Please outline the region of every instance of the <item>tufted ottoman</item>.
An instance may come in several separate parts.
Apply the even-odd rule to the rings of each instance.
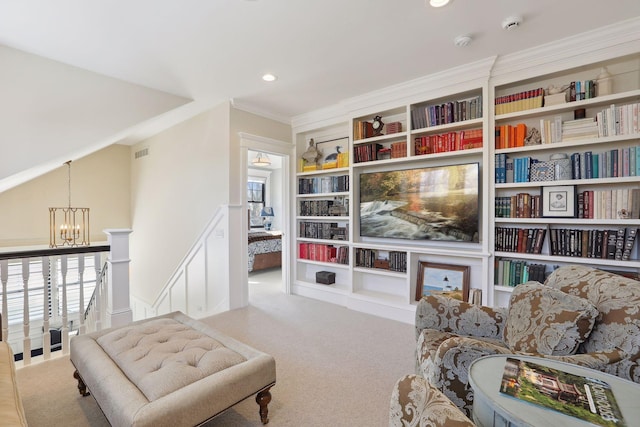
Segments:
[[[272,356],[255,350],[179,312],[169,314],[132,323],[126,326],[73,337],[70,348],[70,359],[76,369],[75,375],[80,393],[86,397],[88,388],[112,426],[190,426],[199,425],[255,393],[263,425],[268,423],[267,406],[271,398],[269,390],[275,383],[275,361]]]

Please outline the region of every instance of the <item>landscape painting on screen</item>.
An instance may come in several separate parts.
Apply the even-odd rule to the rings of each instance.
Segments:
[[[378,237],[417,240],[428,240],[474,242],[479,242],[479,163],[466,164],[360,174],[360,235],[366,237]]]

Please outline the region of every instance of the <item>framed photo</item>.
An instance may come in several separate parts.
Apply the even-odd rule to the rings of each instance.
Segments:
[[[542,187],[542,217],[551,217],[574,218],[576,215],[576,209],[577,205],[576,200],[576,187],[571,185],[565,186],[546,186]]]
[[[469,293],[470,267],[466,266],[420,261],[419,265],[416,290],[416,301],[419,301],[423,296],[428,295],[437,294],[446,295],[468,303]]]
[[[349,140],[348,136],[343,138],[339,138],[322,142],[317,142],[316,145],[317,150],[321,153],[318,163],[323,165],[335,162],[337,163],[338,158],[338,154],[347,152],[349,145]]]

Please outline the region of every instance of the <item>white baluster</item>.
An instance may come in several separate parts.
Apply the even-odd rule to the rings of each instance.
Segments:
[[[84,314],[85,310],[84,301],[84,283],[83,278],[85,266],[85,258],[84,254],[78,254],[78,268],[79,292],[79,330],[79,334],[85,334],[85,323]]]
[[[49,287],[50,261],[48,256],[43,256],[42,260],[43,290],[43,357],[46,361],[50,358],[51,352],[51,341],[49,315],[49,295],[50,289]]]
[[[94,312],[93,316],[94,320],[94,327],[96,331],[101,330],[102,328],[102,315],[103,311],[102,306],[102,297],[101,299],[103,282],[100,278],[102,265],[101,264],[101,257],[99,253],[95,253],[94,256],[94,264],[96,280],[96,289],[94,305]]]
[[[67,269],[68,255],[62,255],[61,258],[62,289],[62,326],[61,330],[62,352],[64,354],[68,354],[69,350],[68,321],[67,298]]]
[[[1,339],[8,342],[8,306],[7,295],[8,273],[8,260],[0,260],[0,279],[2,283],[2,313],[5,313],[1,320],[0,328],[2,332],[1,336],[4,337]]]
[[[23,258],[22,261],[23,294],[23,364],[28,366],[31,362],[31,347],[29,313],[29,300],[28,285],[30,269],[29,258]]]

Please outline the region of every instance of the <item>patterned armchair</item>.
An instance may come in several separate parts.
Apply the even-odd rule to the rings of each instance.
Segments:
[[[389,427],[475,427],[471,420],[464,415],[462,411],[434,386],[429,383],[422,377],[415,375],[408,375],[397,381],[392,392],[389,415]]]
[[[584,266],[565,266],[555,270],[547,279],[544,285],[535,282],[519,285],[512,292],[509,308],[493,308],[477,306],[441,296],[427,296],[419,302],[416,313],[417,373],[437,388],[469,416],[473,401],[473,392],[469,386],[467,373],[472,360],[491,354],[526,354],[551,358],[590,367],[640,383],[640,282],[607,272]]]

